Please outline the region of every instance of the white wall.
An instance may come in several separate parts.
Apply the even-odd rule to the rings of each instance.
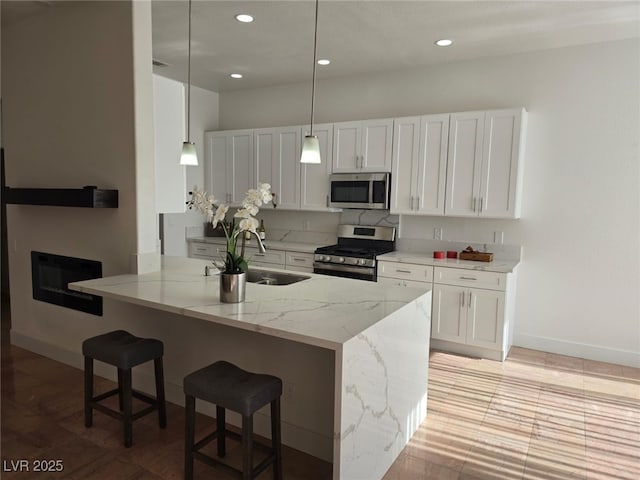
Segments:
[[[119,207],[104,209],[19,205],[8,205],[7,212],[11,301],[12,338],[28,338],[77,353],[84,337],[112,328],[116,314],[106,305],[104,317],[97,317],[32,299],[30,251],[34,250],[101,261],[104,276],[132,272],[131,258],[154,254],[157,229],[153,203],[153,143],[151,89],[151,10],[148,2],[53,2],[40,12],[2,29],[2,64],[3,140],[5,151],[7,185],[14,187],[76,188],[88,185],[119,190]]]
[[[505,243],[523,245],[524,253],[518,276],[515,341],[519,345],[584,357],[640,365],[640,200],[639,196],[640,158],[638,141],[640,128],[640,42],[636,39],[449,64],[436,67],[367,76],[355,79],[320,80],[317,86],[316,121],[322,122],[523,106],[529,111],[522,218],[516,221],[501,221],[402,216],[401,235],[406,238],[431,238],[434,226],[442,226],[446,239],[492,242],[494,230],[505,231]],[[220,127],[227,129],[304,123],[308,112],[308,84],[297,84],[256,90],[225,93],[220,95]]]
[[[187,177],[187,193],[194,185],[204,189],[205,179],[204,170],[205,158],[204,131],[218,130],[219,93],[191,86],[191,140],[195,143],[198,155],[199,166],[186,167]],[[204,220],[201,214],[190,211],[183,214],[163,214],[163,244],[164,254],[168,255],[187,256],[186,229],[191,227],[202,228]]]

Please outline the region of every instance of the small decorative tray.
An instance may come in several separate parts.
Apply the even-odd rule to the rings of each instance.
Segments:
[[[459,259],[464,260],[468,260],[486,262],[492,262],[494,254],[489,252],[481,252],[473,250],[472,247],[468,247],[459,254]]]

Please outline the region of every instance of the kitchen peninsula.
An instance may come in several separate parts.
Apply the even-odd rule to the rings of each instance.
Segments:
[[[161,271],[142,275],[129,274],[72,283],[70,289],[105,297],[105,308],[109,308],[110,299],[133,304],[169,314],[168,321],[176,324],[174,338],[165,338],[167,382],[181,383],[181,376],[203,366],[202,348],[172,353],[172,345],[192,329],[197,330],[200,347],[205,344],[209,360],[224,359],[250,370],[266,372],[280,376],[284,381],[283,410],[283,443],[333,462],[333,479],[381,479],[426,416],[431,289],[389,287],[370,282],[310,274],[308,279],[289,285],[263,285],[247,283],[245,303],[223,305],[218,298],[218,276],[204,276],[205,260],[164,257]],[[264,435],[268,430],[265,417],[262,423],[256,419],[256,432]],[[174,354],[181,366],[171,364]]]

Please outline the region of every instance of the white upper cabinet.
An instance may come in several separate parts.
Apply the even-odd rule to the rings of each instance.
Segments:
[[[393,129],[393,119],[374,120],[334,123],[333,139],[333,172],[391,172],[391,165]]]
[[[278,128],[267,128],[254,130],[254,140],[256,183],[271,183],[271,191],[276,193],[276,200],[279,208],[288,209],[300,209],[300,180],[301,127],[280,127]]]
[[[466,216],[477,215],[477,209],[482,161],[483,134],[484,128],[484,112],[466,112],[451,114],[450,119],[450,130],[447,171],[446,200],[445,211],[447,215],[455,215]]]
[[[449,125],[449,114],[399,118],[394,120],[393,162],[391,208],[391,213],[404,214],[444,215],[445,190]]]
[[[206,152],[205,175],[206,190],[215,196],[219,201],[234,205],[240,205],[248,189],[255,187],[254,174],[253,130],[237,130],[235,131],[205,132],[205,148]]]
[[[498,218],[518,218],[520,214],[519,196],[522,176],[522,158],[524,151],[524,137],[526,114],[523,108],[482,112],[470,112],[451,114],[447,173],[445,214],[451,216],[476,216]]]
[[[185,211],[187,194],[185,167],[179,164],[182,145],[186,138],[185,133],[185,104],[184,85],[179,82],[159,76],[153,75],[153,82],[155,173],[155,197],[156,213],[181,213]]]
[[[520,218],[520,195],[522,180],[526,125],[526,113],[523,109],[507,110],[487,111],[485,118],[483,153],[483,172],[481,178],[479,216],[498,218]]]
[[[305,210],[328,211],[329,193],[329,177],[332,171],[333,159],[333,124],[322,124],[313,126],[313,134],[317,136],[319,143],[321,160],[321,164],[301,164],[300,189],[300,209]],[[302,138],[309,133],[309,127],[307,126],[302,128]]]

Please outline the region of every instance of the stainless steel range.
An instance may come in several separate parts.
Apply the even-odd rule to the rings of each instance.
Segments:
[[[319,248],[315,250],[314,263],[314,273],[324,274],[373,281],[377,281],[377,263],[376,256],[393,251],[395,242],[395,227],[348,225],[343,225],[338,226],[338,244]]]

